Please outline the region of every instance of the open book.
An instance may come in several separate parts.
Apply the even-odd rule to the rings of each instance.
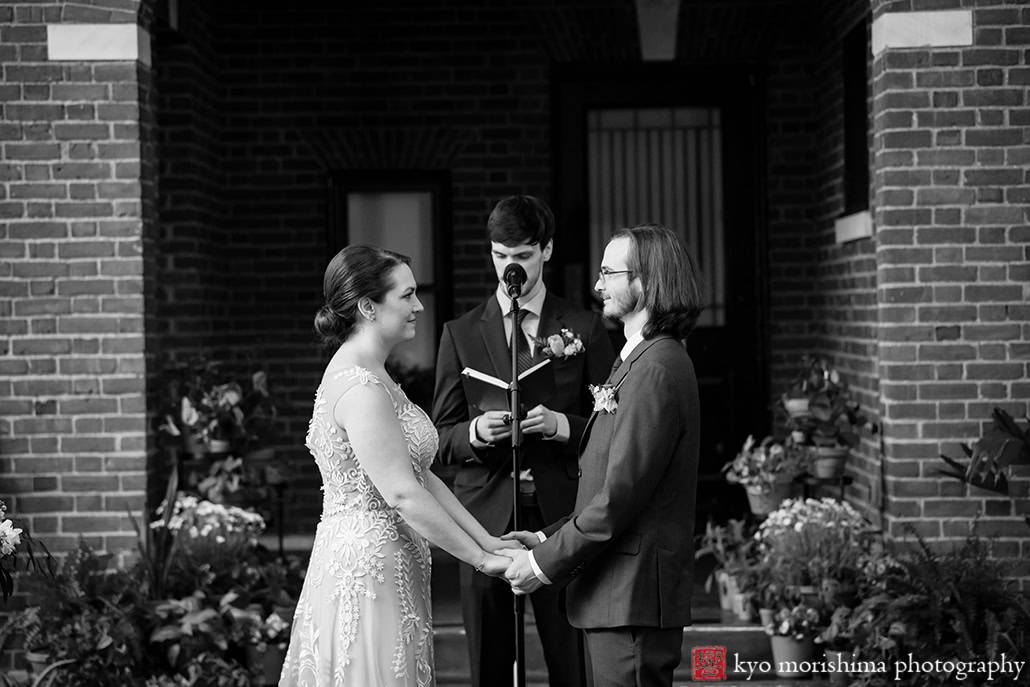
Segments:
[[[461,373],[463,386],[467,400],[481,412],[492,410],[509,410],[509,400],[508,383],[494,376],[467,367]],[[554,393],[555,385],[553,366],[550,359],[546,359],[524,371],[518,376],[520,387],[520,404],[527,409],[540,404],[546,404]]]

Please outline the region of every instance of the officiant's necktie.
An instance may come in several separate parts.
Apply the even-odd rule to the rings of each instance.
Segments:
[[[530,312],[528,309],[522,308],[515,315],[513,332],[516,332],[522,336],[518,349],[517,358],[517,368],[519,375],[533,365],[533,357],[527,337],[522,327],[522,324],[525,318]]]

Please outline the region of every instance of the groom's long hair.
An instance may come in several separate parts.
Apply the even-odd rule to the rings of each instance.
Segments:
[[[698,270],[693,259],[680,238],[666,227],[656,224],[644,224],[618,231],[612,238],[629,238],[631,245],[626,266],[641,280],[643,304],[650,314],[642,333],[647,340],[663,333],[683,341],[690,332],[704,308],[704,297]]]

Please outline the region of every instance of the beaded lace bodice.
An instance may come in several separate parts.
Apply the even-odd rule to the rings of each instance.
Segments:
[[[350,367],[331,374],[317,390],[313,415],[309,424],[306,445],[313,454],[323,482],[323,520],[343,512],[366,511],[389,520],[396,518],[360,465],[344,432],[334,423],[327,390],[335,386],[337,393],[332,394],[333,401],[356,383],[380,385],[389,394],[406,440],[415,475],[420,484],[424,484],[425,472],[431,465],[438,447],[438,434],[431,421],[421,409],[407,399],[402,390],[390,381],[384,382],[376,375],[361,367]]]

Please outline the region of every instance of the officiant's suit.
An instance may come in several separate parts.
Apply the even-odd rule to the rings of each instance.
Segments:
[[[455,495],[491,534],[498,536],[512,529],[514,508],[510,441],[477,448],[470,441],[470,421],[480,413],[465,397],[460,372],[467,366],[509,382],[511,375],[511,360],[504,322],[505,313],[496,295],[492,295],[480,305],[444,326],[437,362],[433,420],[440,434],[439,463],[458,466],[454,486]],[[523,437],[524,467],[531,469],[532,482],[525,485],[536,492],[523,498],[524,527],[540,528],[571,513],[575,501],[579,471],[577,450],[593,401],[586,385],[605,380],[615,355],[599,316],[547,292],[540,309],[536,337],[545,338],[565,328],[579,335],[585,350],[569,357],[552,360],[556,392],[544,405],[568,418],[569,441],[547,441],[538,434]],[[487,687],[511,684],[514,633],[511,589],[503,580],[476,574],[467,566],[461,565],[462,604],[472,666],[472,684]],[[563,592],[557,586],[532,594],[534,616],[543,646],[552,686],[582,684],[579,635],[569,624],[559,600]]]
[[[672,670],[679,659],[682,626],[690,623],[695,507],[699,444],[699,402],[694,367],[682,344],[667,335],[642,340],[628,354],[609,379],[618,406],[611,412],[593,412],[584,432],[580,462],[582,472],[573,516],[566,521],[543,529],[548,538],[531,551],[538,567],[552,583],[566,584],[567,613],[571,624],[586,631],[594,675],[623,675],[619,661],[644,664],[651,676],[637,676],[636,684],[671,684]],[[617,651],[594,651],[610,632],[653,633],[662,639],[646,643],[656,654],[652,657],[619,656]],[[604,684],[622,684],[617,677]]]

